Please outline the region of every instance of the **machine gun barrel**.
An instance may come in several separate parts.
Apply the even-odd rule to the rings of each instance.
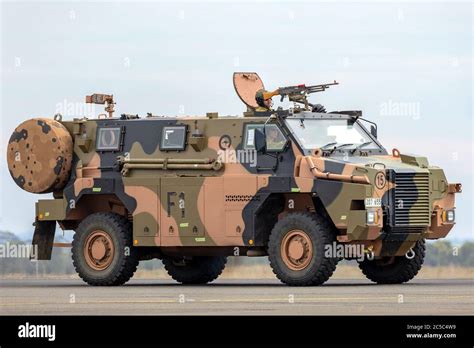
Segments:
[[[309,93],[321,92],[325,91],[328,88],[333,85],[337,85],[339,84],[338,82],[334,80],[334,82],[332,83],[323,84],[310,86],[306,87],[306,92]]]
[[[285,96],[287,96],[297,94],[303,94],[301,95],[319,92],[323,92],[324,91],[332,85],[336,85],[340,84],[336,81],[332,82],[334,83],[321,84],[317,85],[307,86],[304,84],[293,86],[286,87],[282,87],[278,89],[278,94],[282,97],[282,101]]]

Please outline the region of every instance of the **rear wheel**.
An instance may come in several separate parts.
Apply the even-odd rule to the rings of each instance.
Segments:
[[[128,281],[133,275],[137,268],[139,262],[136,250],[132,244],[132,236],[131,225],[129,221],[123,217],[112,213],[97,213],[89,216],[80,223],[74,237],[72,245],[72,256],[74,267],[81,278],[90,285],[104,286],[117,285],[121,285]]]
[[[413,254],[410,254],[411,259],[406,256],[386,257],[377,260],[365,260],[359,263],[359,267],[368,279],[379,284],[398,284],[407,282],[416,276],[423,264],[425,255],[425,240],[421,240],[417,242],[413,248]]]
[[[325,219],[318,215],[303,213],[291,213],[282,218],[273,228],[270,237],[268,248],[269,260],[273,271],[282,282],[294,286],[303,286],[318,285],[322,284],[330,278],[336,267],[338,259],[326,257],[324,253],[326,245],[330,245],[336,240],[336,236],[331,225]]]
[[[172,278],[178,282],[185,284],[204,284],[217,279],[224,269],[227,261],[227,256],[197,256],[189,259],[183,258],[179,259],[169,258],[163,258],[162,261],[167,272]]]

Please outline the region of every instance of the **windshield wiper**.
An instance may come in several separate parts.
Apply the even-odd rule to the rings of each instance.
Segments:
[[[323,150],[330,146],[335,145],[338,143],[336,142],[331,142],[329,143],[328,143],[320,147],[321,150]]]
[[[362,143],[355,147],[351,152],[353,154],[359,149],[360,149],[365,146],[370,144],[374,142],[370,141],[367,141],[367,142]]]
[[[334,148],[336,150],[341,149],[339,148],[350,146],[355,144],[352,143],[347,143],[339,145]]]
[[[336,146],[332,149],[330,153],[332,154],[335,151],[343,147],[354,145],[353,143],[347,143],[343,144]]]

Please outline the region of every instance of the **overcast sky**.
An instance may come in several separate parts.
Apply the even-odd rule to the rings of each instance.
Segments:
[[[443,167],[450,182],[463,182],[464,192],[457,197],[457,225],[450,235],[451,240],[474,239],[472,220],[474,216],[472,201],[473,173],[472,73],[473,9],[471,3],[436,2],[411,3],[284,2],[122,2],[41,2],[1,3],[1,53],[0,230],[10,230],[24,237],[31,237],[35,201],[48,195],[33,195],[20,190],[10,178],[5,161],[5,145],[15,126],[25,119],[41,116],[51,117],[58,110],[67,118],[102,112],[100,105],[93,110],[83,105],[84,96],[95,92],[115,94],[117,113],[170,115],[183,114],[197,115],[217,111],[222,115],[240,115],[245,108],[233,91],[232,76],[233,71],[257,71],[268,89],[301,83],[314,84],[337,80],[342,84],[314,97],[329,110],[361,109],[364,115],[379,124],[379,138],[388,150],[396,147],[405,152],[427,155],[431,164]]]

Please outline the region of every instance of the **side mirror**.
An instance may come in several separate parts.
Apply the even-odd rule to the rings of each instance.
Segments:
[[[377,139],[377,128],[373,125],[371,125],[370,130],[370,132],[373,137]]]
[[[266,152],[266,136],[263,130],[256,128],[255,131],[255,150],[260,153],[262,153]]]

